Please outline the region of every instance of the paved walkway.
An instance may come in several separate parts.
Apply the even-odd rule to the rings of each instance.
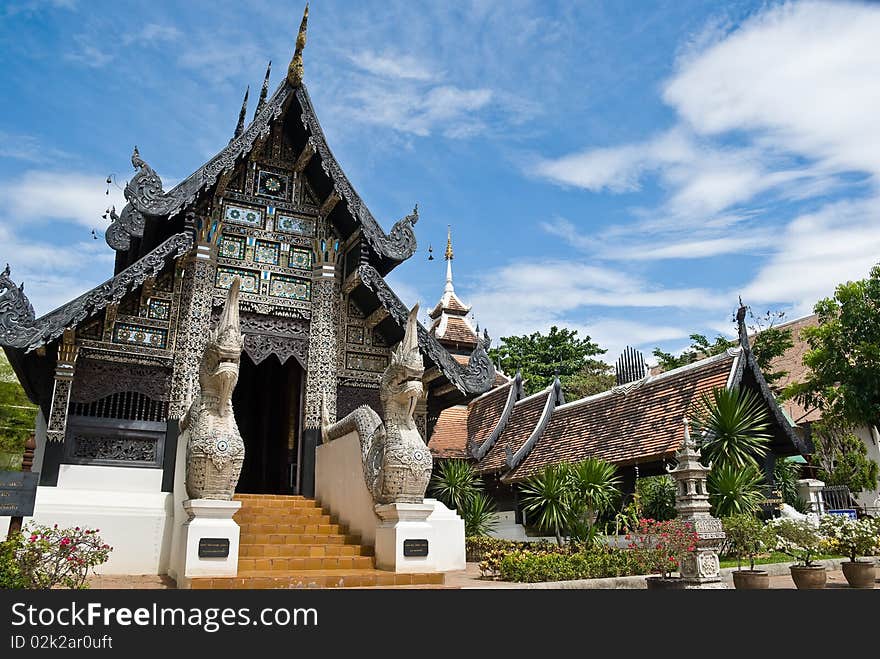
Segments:
[[[539,584],[522,584],[481,579],[478,563],[468,563],[466,570],[447,573],[444,584],[433,588],[458,589],[516,589],[575,588],[612,588],[641,589],[645,588],[643,577],[625,577],[616,579],[573,582],[560,582],[551,585]],[[177,586],[169,576],[141,575],[96,575],[88,580],[91,589],[173,589]],[[841,570],[835,567],[828,567],[826,589],[850,589]],[[796,589],[788,572],[770,576],[770,589]],[[875,583],[874,589],[880,589],[880,578]],[[774,567],[782,573],[785,567],[780,565]],[[727,580],[732,589],[731,577],[727,576]],[[422,586],[421,589],[430,589],[432,586]]]

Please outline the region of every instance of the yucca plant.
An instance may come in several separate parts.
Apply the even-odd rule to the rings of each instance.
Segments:
[[[728,464],[714,465],[707,478],[707,486],[713,516],[721,518],[739,514],[753,515],[758,512],[761,503],[765,498],[765,492],[763,486],[763,474],[753,465],[747,465],[741,468]]]
[[[597,458],[589,458],[571,465],[567,471],[567,476],[570,493],[568,518],[571,534],[574,540],[592,543],[597,538],[592,528],[597,517],[612,508],[620,494],[619,486],[620,482],[615,465]]]
[[[564,463],[547,466],[542,472],[530,478],[522,484],[521,489],[523,496],[523,509],[526,514],[531,516],[536,526],[543,531],[552,533],[555,537],[559,546],[563,545],[563,534],[567,526],[571,493],[569,485],[569,465]]]
[[[461,511],[465,524],[465,533],[467,537],[476,536],[484,536],[489,534],[495,527],[497,523],[497,519],[493,500],[483,492],[477,491],[465,504]]]
[[[479,491],[482,485],[482,481],[471,463],[460,459],[453,459],[440,462],[429,486],[429,492],[447,506],[456,510],[463,516],[463,509]]]
[[[704,435],[700,448],[703,462],[740,468],[758,465],[757,458],[766,455],[771,437],[769,433],[769,417],[763,402],[754,392],[735,387],[730,389],[719,387],[709,392],[704,392],[692,413],[694,429]]]

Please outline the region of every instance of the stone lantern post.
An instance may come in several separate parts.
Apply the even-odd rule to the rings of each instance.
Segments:
[[[718,552],[725,537],[721,520],[711,516],[706,477],[710,469],[700,462],[700,452],[690,435],[688,418],[684,418],[684,443],[676,453],[677,467],[667,470],[676,482],[676,508],[678,512],[678,519],[691,524],[698,537],[695,551],[687,554],[681,562],[680,572],[682,579],[687,582],[686,588],[726,588],[720,574]]]

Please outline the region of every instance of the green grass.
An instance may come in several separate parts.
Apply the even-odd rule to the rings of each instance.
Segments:
[[[758,557],[755,561],[755,565],[761,565],[779,563],[794,562],[793,558],[783,553],[775,552],[773,554]],[[737,567],[737,562],[735,558],[721,557],[720,564],[720,568]],[[820,560],[838,558],[845,558],[841,556],[830,554],[821,554],[814,557],[814,560]],[[749,565],[749,561],[745,558],[742,563],[744,569],[748,569]]]

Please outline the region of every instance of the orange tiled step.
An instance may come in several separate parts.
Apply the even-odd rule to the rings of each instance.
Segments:
[[[307,557],[239,558],[238,565],[239,576],[252,571],[291,571],[331,569],[367,569],[375,567],[374,558],[370,556],[339,556],[335,557],[321,556]]]
[[[247,536],[250,542],[273,542],[269,540],[258,540],[256,536],[279,535],[343,535],[344,531],[342,525],[329,523],[321,524],[299,524],[277,523],[262,523],[258,524],[240,524],[240,531],[242,537]]]
[[[246,543],[240,544],[239,558],[309,557],[372,556],[373,548],[354,543],[350,544],[339,543],[302,543],[256,544]],[[345,536],[337,536],[341,541]]]
[[[281,572],[265,571],[256,571],[235,577],[198,578],[191,581],[192,589],[275,589],[302,588],[330,588],[353,587],[443,585],[443,573],[425,573],[401,574],[373,569],[354,569],[350,570],[314,570]]]

